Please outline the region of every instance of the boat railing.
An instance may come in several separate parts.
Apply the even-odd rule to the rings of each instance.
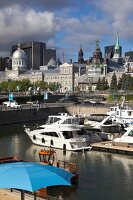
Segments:
[[[57,167],[62,168],[72,173],[76,174],[77,172],[77,164],[73,163],[71,163],[67,161],[58,160],[57,163]]]

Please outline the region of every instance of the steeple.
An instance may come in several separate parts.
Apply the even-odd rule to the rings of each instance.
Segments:
[[[99,40],[96,40],[96,44],[95,49],[93,53],[93,63],[96,64],[100,64],[102,61],[102,53],[100,49],[99,42]]]
[[[117,64],[122,64],[123,60],[121,56],[121,47],[119,43],[119,35],[117,31],[116,45],[115,43],[114,54],[114,56],[112,58],[113,61],[119,63]]]
[[[96,46],[95,51],[100,51],[99,40],[96,40]]]
[[[115,54],[118,54],[120,57],[120,51],[119,38],[118,31],[117,34],[117,38],[115,48]]]
[[[116,46],[119,46],[119,36],[117,31],[117,35]]]
[[[84,57],[83,59],[84,54],[81,46],[80,44],[80,47],[78,55],[78,63],[81,64],[84,62]]]

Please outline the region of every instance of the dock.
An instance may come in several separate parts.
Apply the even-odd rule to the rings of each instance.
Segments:
[[[130,144],[124,144],[124,143],[119,145],[119,147],[117,143],[115,144],[111,141],[107,141],[105,142],[95,143],[91,144],[92,150],[101,151],[113,153],[115,153],[129,155],[133,155],[133,146]]]

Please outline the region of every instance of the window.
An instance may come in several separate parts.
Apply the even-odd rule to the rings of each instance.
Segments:
[[[54,137],[59,137],[57,133],[55,132],[43,132],[39,134],[44,135]]]
[[[73,134],[72,131],[63,131],[63,133],[62,133],[65,139],[68,139],[73,138]]]
[[[133,138],[133,130],[131,130],[128,134],[128,136],[132,136]]]
[[[49,117],[46,123],[47,124],[51,124],[59,121],[61,119],[57,117]]]
[[[117,115],[119,115],[119,111],[117,111]]]

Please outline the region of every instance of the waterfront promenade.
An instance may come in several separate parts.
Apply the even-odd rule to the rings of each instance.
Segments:
[[[12,193],[8,190],[2,189],[0,189],[0,200],[20,200],[20,195],[16,193]],[[28,200],[28,199],[27,198],[27,200]],[[29,198],[29,200],[30,200],[30,199]]]
[[[15,190],[13,189],[12,193],[10,189],[0,189],[0,200],[20,200],[21,196],[21,192],[17,190]],[[44,198],[38,197],[36,195],[36,200],[60,200],[60,197],[58,198],[47,195],[47,197],[42,197]],[[34,196],[31,194],[25,193],[25,200],[34,200]]]

